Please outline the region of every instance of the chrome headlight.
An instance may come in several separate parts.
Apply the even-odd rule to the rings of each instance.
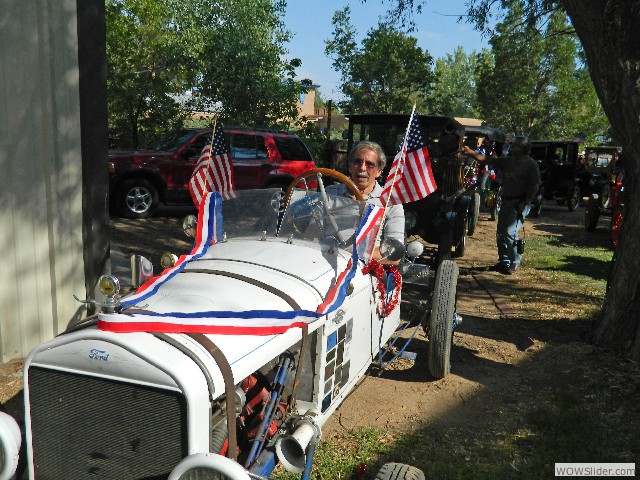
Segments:
[[[196,216],[192,214],[185,216],[182,226],[185,235],[191,238],[195,238],[197,233],[197,227],[198,221]]]
[[[420,242],[416,240],[414,240],[407,244],[406,250],[407,254],[410,258],[416,258],[422,255],[424,251],[424,245]]]
[[[416,227],[417,223],[417,217],[415,213],[410,211],[405,211],[405,231],[408,232],[412,230]]]
[[[13,475],[17,469],[22,436],[18,425],[14,418],[6,413],[0,411],[0,478],[5,479],[14,478]]]
[[[161,256],[160,263],[161,267],[164,269],[170,268],[174,266],[177,262],[178,261],[178,257],[174,254],[169,253],[165,253]]]
[[[181,480],[192,479],[213,480],[219,478],[227,478],[231,480],[250,480],[250,476],[240,464],[230,459],[214,453],[196,453],[185,458],[174,468],[169,476],[168,480]]]

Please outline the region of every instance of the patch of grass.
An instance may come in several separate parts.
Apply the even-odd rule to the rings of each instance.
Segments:
[[[601,247],[583,246],[559,242],[557,238],[552,236],[531,236],[527,241],[523,264],[526,268],[521,276],[528,288],[513,293],[514,303],[520,303],[530,317],[553,319],[557,316],[579,320],[591,320],[601,309],[606,292],[607,278],[613,254],[610,250]]]
[[[361,465],[368,465],[375,462],[385,451],[393,447],[397,439],[391,434],[381,430],[370,428],[358,428],[353,431],[334,436],[330,439],[322,439],[315,452],[312,473],[312,478],[330,480],[356,478],[356,474]],[[300,475],[286,472],[280,469],[271,476],[280,480],[298,480]]]
[[[524,259],[527,266],[540,270],[547,271],[549,275],[553,276],[576,285],[582,284],[586,281],[596,285],[604,286],[606,281],[613,254],[611,250],[599,247],[590,247],[564,243],[559,243],[556,237],[550,236],[531,236],[526,245],[526,253]]]

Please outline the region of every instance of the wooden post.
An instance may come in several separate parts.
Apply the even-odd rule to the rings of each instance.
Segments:
[[[328,100],[326,104],[327,108],[327,119],[326,136],[328,140],[330,140],[331,132],[331,118],[332,104],[332,100]]]

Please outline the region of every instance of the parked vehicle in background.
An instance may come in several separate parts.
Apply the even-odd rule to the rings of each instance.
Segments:
[[[551,140],[531,140],[532,148],[530,156],[536,160],[539,166],[542,183],[532,206],[530,216],[537,217],[541,212],[544,200],[554,200],[559,205],[567,205],[569,211],[574,211],[581,201],[583,194],[576,179],[576,175],[583,168],[578,162],[578,156],[580,144],[580,140],[565,140],[561,141]]]
[[[419,115],[424,139],[428,148],[434,175],[438,189],[420,201],[404,204],[407,236],[418,235],[427,242],[438,245],[438,262],[451,256],[462,257],[464,253],[468,232],[468,218],[472,199],[465,184],[465,171],[469,168],[468,159],[456,156],[464,136],[464,126],[451,117]],[[380,144],[389,160],[381,181],[383,184],[392,160],[398,151],[404,137],[409,120],[409,115],[397,114],[353,114],[347,116],[349,120],[348,148],[363,140],[370,140]]]
[[[472,195],[472,210],[477,210],[476,214],[470,217],[470,226],[474,218],[473,231],[470,227],[469,235],[473,235],[479,212],[481,206],[490,213],[491,220],[496,220],[501,204],[502,182],[501,172],[497,172],[488,165],[474,161],[470,173],[466,178],[467,189]],[[499,129],[486,126],[465,126],[465,137],[464,144],[475,150],[484,154],[489,157],[501,156],[506,139],[505,134]]]
[[[584,162],[583,167],[575,177],[583,197],[589,197],[593,194],[597,194],[603,207],[608,202],[611,186],[615,183],[617,174],[621,171],[622,162],[621,157],[622,148],[614,146],[600,146],[596,147],[586,147],[584,154]]]
[[[595,231],[598,223],[599,217],[603,215],[610,216],[609,232],[610,240],[610,245],[614,250],[617,246],[624,214],[624,210],[623,193],[624,189],[623,182],[624,174],[619,161],[616,178],[606,186],[606,192],[602,197],[596,193],[592,193],[587,200],[585,211],[585,227],[587,231]]]
[[[110,151],[108,165],[110,176],[110,203],[112,211],[127,218],[145,218],[153,214],[160,204],[183,205],[192,205],[188,184],[202,150],[211,140],[211,128],[203,129],[184,129],[169,136],[154,149],[135,151]],[[306,171],[315,168],[315,164],[307,147],[298,136],[286,132],[230,128],[225,128],[224,133],[229,144],[233,164],[236,189],[273,188],[286,188],[294,178]]]

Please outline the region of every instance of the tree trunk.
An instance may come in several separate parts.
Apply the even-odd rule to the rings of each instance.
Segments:
[[[593,338],[596,344],[618,351],[625,351],[640,361],[640,246],[640,214],[640,190],[637,186],[640,175],[640,36],[637,30],[640,23],[640,2],[624,0],[561,0],[582,43],[593,82],[607,116],[623,148],[625,176],[624,181],[624,220],[611,283],[602,314],[595,324]]]

